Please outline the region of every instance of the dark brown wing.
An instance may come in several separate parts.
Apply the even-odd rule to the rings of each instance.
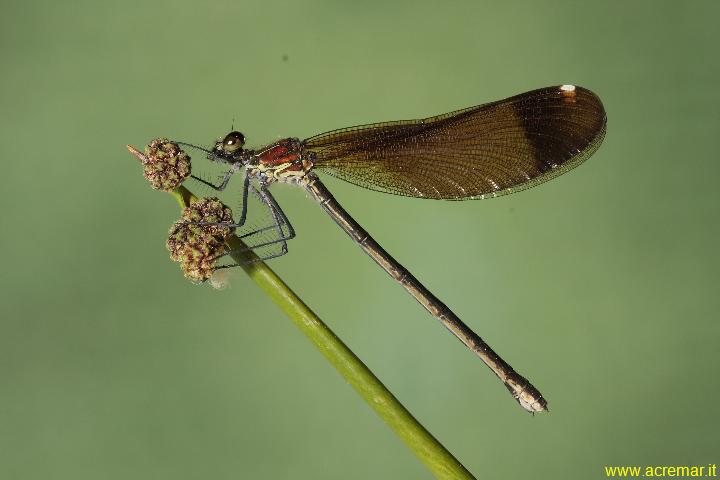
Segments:
[[[565,85],[539,89],[499,101],[424,119],[373,124],[336,130],[307,139],[304,143],[316,168],[348,182],[373,190],[414,197],[457,200],[492,197],[532,187],[559,175],[581,163],[595,152],[603,140],[606,126],[606,114],[600,99],[592,92],[581,87]]]

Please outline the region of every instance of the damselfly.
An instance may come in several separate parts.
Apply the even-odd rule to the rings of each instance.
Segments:
[[[209,159],[227,167],[218,184],[195,176],[200,182],[218,191],[226,189],[233,174],[243,171],[242,211],[231,227],[245,226],[249,191],[265,205],[272,216],[272,225],[245,235],[250,236],[270,229],[279,233],[274,240],[254,244],[256,248],[274,244],[281,247],[267,258],[287,253],[287,241],[296,235],[288,219],[268,189],[273,183],[282,182],[301,186],[362,249],[463,343],[483,360],[503,382],[523,408],[531,412],[546,411],[547,403],[538,390],[492,350],[489,346],[375,241],[340,205],[322,183],[315,172],[319,171],[371,190],[412,197],[449,200],[485,199],[527,189],[553,178],[577,166],[597,150],[605,135],[606,115],[600,99],[589,90],[573,85],[563,85],[534,90],[503,100],[424,119],[388,122],[338,129],[306,139],[286,138],[259,149],[245,149],[245,136],[234,130],[208,149],[182,142],[176,143],[203,150]]]

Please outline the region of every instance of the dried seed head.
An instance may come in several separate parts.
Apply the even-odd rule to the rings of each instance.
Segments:
[[[185,276],[195,282],[203,282],[212,276],[216,268],[216,261],[227,251],[224,243],[225,237],[232,232],[232,228],[222,225],[206,225],[205,222],[214,223],[232,223],[232,211],[216,198],[204,198],[194,202],[183,211],[181,219],[174,224],[170,231],[166,244],[172,260],[180,263]]]
[[[145,147],[145,157],[142,161],[144,168],[144,176],[150,182],[152,189],[167,191],[171,191],[178,186],[190,175],[191,171],[190,157],[176,144],[164,138],[157,138]]]
[[[224,241],[225,237],[233,230],[225,225],[233,223],[232,210],[215,197],[199,199],[191,203],[190,207],[184,209],[182,215],[181,220],[186,222],[199,223],[209,223],[212,225],[199,225],[205,233],[219,237]]]
[[[180,263],[185,276],[195,282],[203,282],[212,276],[217,259],[225,253],[225,244],[216,237],[197,230],[197,225],[188,224],[182,221],[178,221],[173,226],[166,244],[172,260]]]

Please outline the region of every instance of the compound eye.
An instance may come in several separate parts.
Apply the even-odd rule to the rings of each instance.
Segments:
[[[224,152],[229,153],[233,153],[237,151],[243,147],[245,143],[245,138],[243,134],[236,131],[234,131],[225,136],[222,142],[222,148]]]

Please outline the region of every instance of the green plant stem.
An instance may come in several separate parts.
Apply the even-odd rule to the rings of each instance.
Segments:
[[[280,279],[276,273],[249,250],[239,238],[233,235],[226,241],[233,257],[242,267],[252,280],[269,296],[294,323],[315,345],[325,357],[362,397],[400,437],[437,478],[446,479],[474,479],[469,471],[436,439],[411,414],[368,368],[292,290]],[[186,207],[195,197],[189,190],[181,186],[171,193],[182,207]]]
[[[235,235],[231,235],[226,241],[233,257],[243,268],[249,276],[285,313],[315,345],[325,357],[394,431],[438,479],[473,479],[472,474],[436,439],[425,429],[364,364],[312,311],[290,288]],[[171,193],[182,208],[189,206],[191,201],[197,198],[185,187],[180,186]],[[128,150],[140,160],[144,161],[144,154],[133,147],[128,145]]]

